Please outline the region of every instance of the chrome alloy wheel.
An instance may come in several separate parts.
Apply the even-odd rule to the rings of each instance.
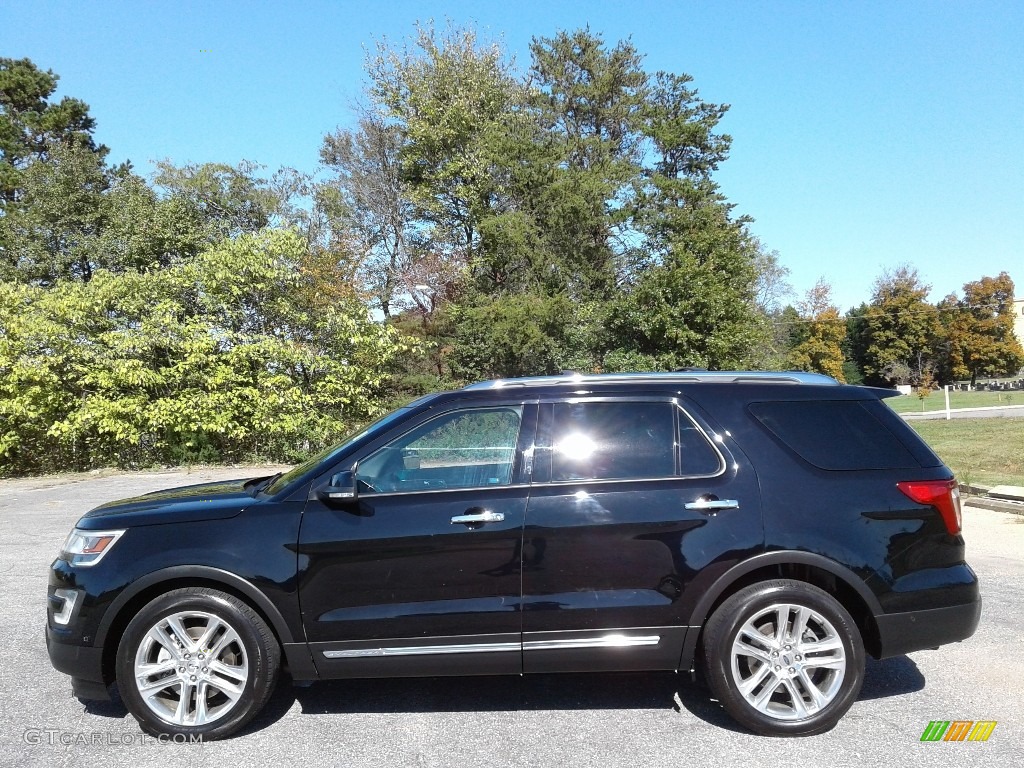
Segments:
[[[149,709],[162,720],[175,725],[198,726],[219,720],[232,710],[241,696],[249,677],[249,665],[244,646],[236,630],[215,614],[199,611],[182,611],[165,616],[149,629],[139,644],[134,663],[134,680],[137,691]]]
[[[800,720],[814,715],[829,705],[840,692],[847,667],[847,656],[843,640],[831,622],[820,613],[805,606],[794,604],[772,604],[757,613],[736,632],[731,648],[731,671],[734,683],[749,705],[765,715],[780,720]]]

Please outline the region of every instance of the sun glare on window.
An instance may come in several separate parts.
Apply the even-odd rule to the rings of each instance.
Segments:
[[[563,455],[570,461],[585,461],[591,457],[597,449],[597,444],[587,435],[580,433],[572,433],[562,438],[556,446],[556,450]]]

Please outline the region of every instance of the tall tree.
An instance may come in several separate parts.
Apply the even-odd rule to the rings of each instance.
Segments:
[[[51,147],[45,159],[34,160],[20,174],[18,199],[9,205],[0,220],[0,277],[51,286],[59,278],[88,280],[97,267],[95,242],[107,219],[103,198],[110,185],[108,170],[98,155],[75,145]]]
[[[902,265],[891,271],[885,271],[875,280],[871,301],[860,316],[865,342],[863,369],[867,383],[882,385],[889,383],[917,383],[933,363],[930,350],[939,331],[937,308],[926,300],[931,287],[924,283],[916,270],[908,265]]]
[[[754,302],[758,309],[766,315],[777,313],[782,309],[782,302],[792,294],[793,289],[788,280],[791,271],[781,263],[781,258],[778,251],[768,251],[761,242],[757,241],[753,259],[754,267],[757,275],[754,291]]]
[[[759,243],[747,231],[748,218],[735,217],[711,175],[727,157],[730,137],[715,131],[728,106],[704,102],[690,85],[690,76],[659,73],[644,112],[644,131],[650,139],[654,165],[646,170],[637,199],[636,229],[641,233],[649,259],[621,300],[617,301],[613,324],[618,341],[648,356],[650,363],[662,367],[693,365],[715,368],[738,367],[756,362],[758,350],[770,337],[770,327],[757,305]]]
[[[868,310],[867,302],[862,302],[859,306],[850,308],[845,315],[846,327],[845,339],[842,345],[844,356],[844,375],[847,382],[854,384],[862,384],[865,380],[864,368],[867,358],[867,349],[870,343],[869,332],[864,317]]]
[[[371,99],[389,119],[399,125],[403,140],[400,157],[409,196],[429,229],[428,237],[450,253],[453,259],[470,265],[481,253],[481,222],[492,213],[500,189],[492,167],[496,159],[491,149],[490,137],[506,132],[506,124],[522,101],[523,89],[518,85],[499,45],[479,43],[474,30],[451,28],[439,35],[432,26],[418,27],[414,47],[395,52],[382,45],[368,63]]]
[[[0,58],[0,211],[21,196],[24,182],[23,173],[33,162],[47,159],[56,148],[75,148],[95,154],[101,162],[109,150],[93,140],[95,121],[89,114],[89,105],[78,99],[66,97],[55,103],[50,100],[57,87],[59,77],[50,70],[43,71],[29,59]]]
[[[628,253],[627,233],[632,210],[633,191],[643,153],[643,112],[648,94],[648,76],[642,67],[642,57],[631,43],[623,40],[611,47],[587,28],[534,39],[530,47],[532,58],[530,76],[536,89],[533,102],[554,154],[548,171],[552,181],[537,199],[536,215],[541,219],[546,238],[557,255],[553,265],[565,289],[578,300],[609,297],[616,286],[616,278]]]
[[[388,123],[375,113],[368,111],[363,113],[355,130],[340,129],[325,137],[321,150],[321,161],[334,175],[320,187],[319,195],[326,201],[333,201],[336,225],[333,232],[334,241],[349,239],[348,246],[357,250],[361,280],[376,306],[386,318],[407,305],[403,298],[411,296],[427,300],[416,286],[424,283],[412,277],[415,249],[414,207],[409,199],[401,168],[402,132],[398,125]]]

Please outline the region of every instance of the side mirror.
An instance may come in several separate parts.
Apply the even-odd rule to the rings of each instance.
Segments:
[[[354,473],[349,470],[334,474],[328,486],[320,489],[317,494],[321,501],[337,503],[354,502],[357,497],[356,483]]]

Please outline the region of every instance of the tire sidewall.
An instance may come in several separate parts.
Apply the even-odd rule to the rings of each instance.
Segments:
[[[158,597],[145,606],[129,623],[119,643],[117,654],[117,685],[122,700],[143,729],[154,736],[171,736],[180,734],[186,738],[199,736],[211,740],[228,735],[244,725],[256,712],[265,700],[266,688],[271,685],[268,660],[269,652],[253,624],[253,617],[243,612],[244,605],[227,595],[208,590],[201,593],[191,590],[178,590]],[[229,713],[213,722],[198,726],[179,725],[165,721],[150,709],[138,691],[135,682],[134,667],[138,647],[145,635],[162,617],[182,611],[200,611],[213,614],[229,624],[238,634],[249,664],[249,674],[240,697]]]
[[[798,582],[774,582],[742,590],[720,606],[708,624],[704,651],[707,678],[712,690],[730,714],[743,725],[760,734],[780,736],[812,735],[831,729],[853,704],[862,688],[864,669],[864,647],[859,630],[847,610],[827,593],[814,586]],[[787,603],[806,606],[822,614],[835,628],[843,643],[847,664],[839,694],[821,711],[801,720],[787,721],[773,718],[754,709],[739,691],[733,678],[731,666],[731,651],[733,642],[740,627],[756,614],[775,603]]]

